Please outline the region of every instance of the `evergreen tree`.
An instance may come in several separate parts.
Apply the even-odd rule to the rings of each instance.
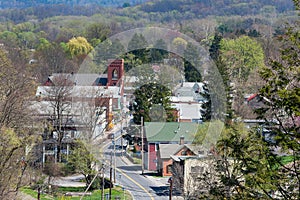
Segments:
[[[198,66],[199,64],[199,51],[198,51],[196,46],[189,42],[188,41],[186,48],[184,52],[184,72],[186,81],[191,82],[200,82],[202,81],[202,77],[200,72],[199,69],[200,66]]]
[[[200,93],[204,98],[205,99],[201,106],[201,110],[202,120],[205,121],[209,121],[211,118],[211,105],[212,107],[210,93],[207,82],[204,82],[203,89],[201,93]]]
[[[290,28],[283,38],[283,45],[281,53],[281,57],[277,60],[272,60],[267,68],[265,66],[261,72],[261,77],[265,80],[265,84],[260,91],[260,95],[264,100],[265,106],[257,111],[261,118],[269,122],[268,127],[276,135],[269,140],[263,137],[263,128],[246,129],[244,124],[240,123],[232,123],[223,130],[221,139],[217,142],[215,164],[211,165],[213,174],[209,173],[204,173],[200,180],[207,181],[207,177],[214,176],[214,180],[219,180],[210,185],[206,193],[199,194],[198,199],[220,199],[225,197],[227,199],[299,199],[300,195],[299,168],[300,170],[300,147],[299,143],[300,123],[300,97],[299,67],[300,59],[300,34],[298,28]]]
[[[221,35],[217,33],[214,37],[210,49],[209,48],[210,56],[215,64],[219,74],[220,74],[222,79],[222,83],[219,83],[219,81],[214,79],[216,79],[216,75],[214,70],[209,71],[208,78],[207,76],[208,82],[208,86],[213,89],[210,90],[213,91],[219,91],[218,93],[214,94],[216,98],[214,105],[221,103],[221,104],[226,103],[226,105],[218,105],[222,108],[225,107],[226,113],[218,113],[218,115],[226,115],[226,123],[230,123],[233,117],[232,102],[232,86],[231,86],[229,77],[228,73],[228,69],[224,62],[222,61],[221,56],[220,48],[220,44],[222,40],[222,36]],[[226,91],[221,91],[220,92],[218,88],[223,88],[219,85],[223,83],[224,89]],[[211,116],[214,118],[224,118],[221,116]],[[211,109],[214,110],[215,108]]]
[[[128,46],[128,50],[144,62],[147,61],[149,54],[148,48],[147,50],[148,45],[147,41],[142,34],[139,34],[135,33],[130,41],[129,40]]]
[[[299,156],[300,154],[300,146],[299,144],[300,134],[300,81],[299,77],[300,49],[300,40],[299,21],[295,23],[295,27],[290,27],[284,36],[281,41],[283,46],[281,51],[281,55],[280,59],[271,61],[268,67],[265,67],[261,72],[261,76],[265,82],[265,85],[260,89],[260,94],[267,102],[265,107],[257,110],[257,112],[261,118],[269,122],[276,122],[276,125],[272,126],[273,131],[276,135],[273,139],[279,148],[270,156],[282,169],[282,173],[286,176],[284,182],[277,184],[276,188],[284,199],[299,199],[300,195],[300,172],[299,174],[300,166]],[[280,161],[281,154],[287,154],[292,158],[290,165],[283,165]]]
[[[155,83],[148,83],[135,90],[134,94],[135,98],[135,100],[132,106],[134,111],[134,115],[133,113],[135,123],[140,124],[141,117],[143,117],[145,123],[146,122],[153,121],[154,116],[156,121],[160,120],[161,121],[174,121],[174,117],[172,114],[172,110],[170,106],[170,101],[169,97],[171,96],[171,91],[166,86]]]
[[[148,45],[147,41],[142,34],[139,34],[135,33],[130,41],[129,40],[127,51],[129,52],[124,55],[125,62],[125,66],[124,66],[126,70],[130,70],[132,68],[136,66],[136,64],[148,63],[150,59],[151,55],[150,54],[150,50],[146,47],[148,47]],[[131,61],[127,62],[125,61],[129,59]]]
[[[154,47],[150,49],[151,61],[154,62],[159,62],[161,61],[168,56],[167,46],[166,42],[162,39],[158,39],[154,45]]]

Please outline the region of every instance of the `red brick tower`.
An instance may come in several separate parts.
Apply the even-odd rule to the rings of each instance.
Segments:
[[[109,60],[109,63],[107,71],[107,86],[116,86],[120,87],[119,93],[122,97],[124,93],[124,60],[122,59],[117,59],[115,60]]]
[[[122,79],[124,75],[124,60],[122,59],[118,59],[120,60],[111,60],[109,63],[107,71],[107,85],[110,86],[123,86]]]

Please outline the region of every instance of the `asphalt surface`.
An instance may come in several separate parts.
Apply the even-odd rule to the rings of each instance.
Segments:
[[[167,178],[153,178],[149,172],[142,173],[141,165],[134,164],[129,161],[125,156],[121,156],[122,149],[120,148],[121,144],[120,131],[115,132],[115,143],[111,140],[107,141],[105,148],[104,146],[104,151],[105,157],[109,164],[112,157],[112,162],[113,166],[116,162],[116,170],[113,169],[113,172],[116,171],[115,180],[116,178],[116,184],[122,186],[123,188],[131,193],[134,199],[156,200],[165,200],[169,199],[169,187],[167,184]],[[105,171],[106,177],[109,177],[109,172],[110,164]],[[114,149],[116,149],[116,153],[114,153]]]

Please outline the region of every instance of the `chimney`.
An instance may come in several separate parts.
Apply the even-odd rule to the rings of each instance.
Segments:
[[[181,136],[180,138],[179,145],[184,145],[184,136]]]

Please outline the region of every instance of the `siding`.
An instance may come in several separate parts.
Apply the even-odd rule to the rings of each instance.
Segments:
[[[148,153],[149,159],[148,166],[149,166],[148,170],[152,171],[156,171],[157,169],[157,153],[155,147],[156,144],[152,143],[150,144],[149,145],[149,149]]]

